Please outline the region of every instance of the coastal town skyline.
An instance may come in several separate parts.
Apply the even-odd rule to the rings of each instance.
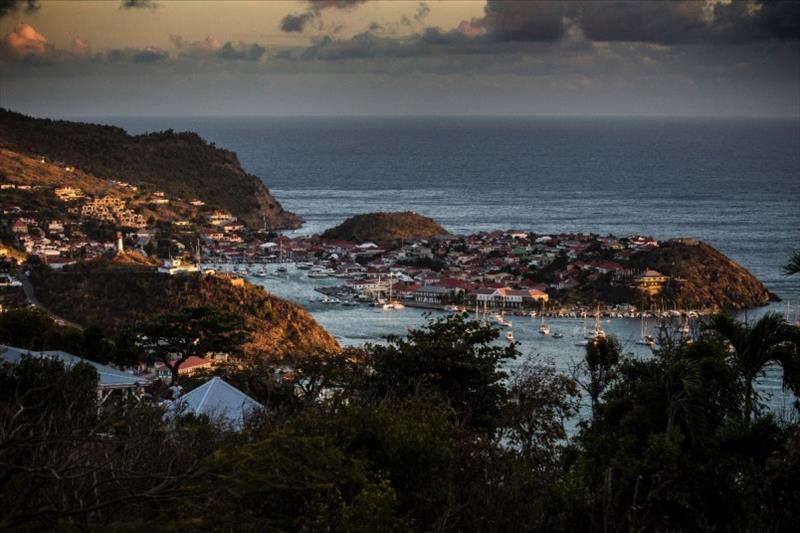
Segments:
[[[168,0],[127,0],[120,2],[4,1],[0,5],[0,80],[4,106],[38,116],[369,115],[507,115],[800,117],[800,5],[794,2],[730,1],[613,2],[423,1],[310,0],[279,2],[172,2]]]

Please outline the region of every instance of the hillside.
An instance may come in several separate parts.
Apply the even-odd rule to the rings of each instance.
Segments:
[[[166,131],[133,136],[118,127],[34,118],[0,108],[0,147],[36,158],[74,167],[81,173],[90,174],[102,180],[117,179],[147,189],[163,191],[169,196],[189,200],[197,198],[212,206],[228,210],[250,228],[261,228],[265,224],[272,229],[299,227],[302,221],[298,216],[284,210],[259,179],[243,170],[235,153],[215,147],[194,133]]]
[[[228,278],[217,276],[191,275],[171,276],[159,273],[142,262],[126,256],[123,261],[101,261],[77,264],[58,272],[42,267],[34,270],[31,277],[38,299],[53,313],[85,326],[96,325],[107,331],[111,331],[156,313],[191,306],[204,305],[242,317],[253,332],[253,340],[244,347],[247,354],[267,357],[286,354],[303,354],[336,350],[338,345],[334,338],[323,328],[300,306],[272,295],[263,289],[246,282],[236,287]]]
[[[396,243],[405,240],[428,238],[439,235],[445,235],[449,233],[434,220],[413,212],[380,212],[354,216],[349,218],[339,225],[324,232],[321,237],[332,239],[347,240],[357,242],[373,242],[386,245]]]
[[[677,280],[668,284],[661,295],[665,300],[673,302],[678,306],[687,308],[713,306],[724,309],[736,310],[765,305],[775,298],[754,275],[737,263],[706,243],[691,239],[675,239],[665,242],[659,247],[645,254],[639,261],[640,266],[656,270]]]

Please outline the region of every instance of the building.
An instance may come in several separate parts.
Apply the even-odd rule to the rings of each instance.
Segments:
[[[178,374],[189,376],[199,371],[212,368],[212,362],[207,359],[195,356],[191,356],[178,367]]]
[[[200,268],[195,264],[185,262],[178,258],[165,260],[163,265],[158,268],[158,272],[172,275],[198,272]]]
[[[52,351],[31,351],[19,348],[0,346],[0,358],[6,362],[16,364],[25,356],[40,358],[46,358],[61,361],[67,369],[79,363],[86,363],[92,366],[96,370],[98,378],[97,390],[98,400],[101,405],[115,392],[120,393],[123,397],[131,395],[138,397],[142,391],[142,387],[149,382],[146,378],[105,365],[100,364],[66,352],[56,350]]]
[[[168,414],[192,414],[196,416],[206,416],[213,421],[230,427],[234,429],[241,429],[247,417],[264,408],[261,404],[218,377],[214,378],[179,398],[168,406]]]
[[[652,296],[659,294],[663,288],[664,284],[671,279],[657,271],[649,269],[635,277],[633,282],[634,286],[647,295]]]
[[[482,287],[474,291],[469,295],[472,301],[472,305],[483,306],[491,308],[518,308],[533,307],[538,304],[544,303],[549,300],[549,296],[545,292],[535,289],[513,289],[505,287],[497,288]]]
[[[64,202],[67,202],[79,200],[85,198],[85,195],[81,189],[67,186],[68,187],[56,188],[54,192],[58,199]]]
[[[424,285],[413,292],[414,301],[419,303],[440,304],[448,303],[450,301],[451,293],[448,288],[437,285]]]

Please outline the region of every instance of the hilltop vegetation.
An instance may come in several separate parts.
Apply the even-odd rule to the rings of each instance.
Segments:
[[[83,123],[34,118],[0,108],[0,147],[37,158],[43,157],[51,161],[58,161],[103,180],[117,179],[142,187],[165,192],[170,196],[188,200],[197,198],[209,204],[229,211],[250,228],[261,228],[265,223],[273,229],[299,227],[301,220],[298,216],[285,211],[256,176],[246,173],[241,167],[235,153],[218,148],[204,140],[195,133],[166,131],[133,136],[117,127]]]
[[[642,256],[641,264],[647,268],[654,269],[673,278],[676,282],[667,284],[661,297],[684,308],[711,307],[733,310],[762,306],[777,298],[749,271],[719,251],[704,242],[691,239],[675,239],[665,242],[659,247]]]
[[[324,232],[322,238],[346,240],[362,243],[367,242],[374,242],[384,245],[398,243],[404,240],[428,238],[449,233],[434,220],[413,212],[379,212],[353,216],[339,225]]]
[[[56,314],[83,326],[96,326],[110,333],[132,323],[162,312],[175,311],[184,307],[205,306],[243,318],[247,326],[253,330],[252,340],[244,346],[245,354],[260,356],[302,355],[303,353],[336,350],[338,345],[333,337],[299,306],[270,294],[266,291],[245,281],[236,286],[227,278],[217,276],[189,275],[171,276],[159,273],[145,262],[126,257],[123,262],[96,261],[72,265],[59,272],[42,267],[31,272],[37,296],[47,308]]]

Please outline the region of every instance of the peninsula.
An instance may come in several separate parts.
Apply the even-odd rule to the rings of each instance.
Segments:
[[[299,227],[302,221],[300,217],[283,209],[259,178],[243,170],[235,153],[217,147],[195,133],[167,131],[130,136],[121,128],[103,125],[35,118],[0,108],[0,148],[6,150],[1,159],[18,158],[18,165],[28,176],[43,172],[52,176],[59,167],[67,177],[80,176],[82,181],[100,180],[113,187],[95,191],[95,197],[117,196],[113,185],[124,184],[137,189],[143,199],[151,199],[155,193],[162,193],[160,197],[205,208],[198,211],[216,208],[228,212],[248,228],[282,229]],[[18,183],[14,178],[17,173],[4,170],[0,181]],[[41,170],[30,166],[32,161],[45,167]],[[79,188],[78,182],[70,180],[66,185]]]

